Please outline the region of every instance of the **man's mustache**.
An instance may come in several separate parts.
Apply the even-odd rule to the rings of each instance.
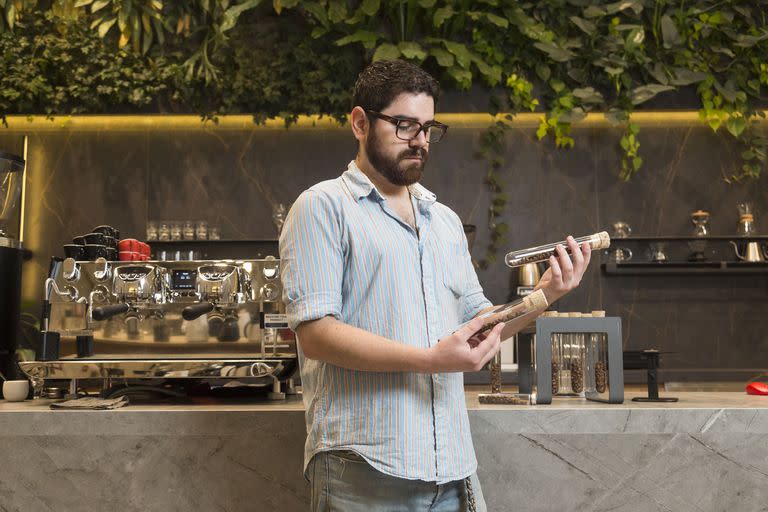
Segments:
[[[423,159],[421,160],[426,160],[428,152],[422,148],[415,148],[411,150],[405,150],[400,154],[398,159],[401,160],[406,158],[417,157]]]

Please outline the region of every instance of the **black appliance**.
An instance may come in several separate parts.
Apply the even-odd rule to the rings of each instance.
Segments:
[[[0,370],[7,379],[20,379],[15,360],[15,353],[19,331],[21,292],[21,279],[22,245],[18,235],[9,224],[20,217],[18,210],[24,176],[25,159],[16,155],[0,151]]]

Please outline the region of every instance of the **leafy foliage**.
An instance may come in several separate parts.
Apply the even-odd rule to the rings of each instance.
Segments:
[[[639,127],[630,121],[632,113],[665,94],[687,88],[698,96],[700,120],[715,131],[734,137],[743,145],[742,160],[727,179],[734,181],[758,177],[767,163],[766,138],[758,125],[768,86],[768,11],[761,3],[748,0],[549,0],[545,1],[455,0],[196,0],[181,2],[155,0],[0,0],[0,49],[4,73],[0,77],[0,116],[13,112],[53,114],[116,111],[195,111],[207,118],[222,113],[251,112],[257,122],[272,116],[284,116],[289,123],[300,114],[325,114],[343,120],[348,110],[349,92],[359,70],[370,60],[399,57],[416,62],[440,77],[445,86],[463,91],[478,82],[490,90],[490,113],[504,112],[481,138],[478,153],[489,162],[485,180],[493,194],[488,216],[492,234],[485,265],[503,241],[505,224],[497,222],[506,201],[497,172],[504,167],[503,137],[515,113],[530,110],[543,112],[536,136],[553,138],[557,148],[570,148],[577,143],[571,127],[590,112],[602,112],[608,121],[623,129],[618,144],[623,154],[615,172],[625,180],[642,167]]]

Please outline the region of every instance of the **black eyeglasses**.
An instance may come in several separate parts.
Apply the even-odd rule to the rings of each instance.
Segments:
[[[367,113],[377,118],[390,123],[396,126],[396,135],[398,139],[409,141],[417,138],[420,132],[424,131],[426,139],[428,143],[435,143],[440,141],[448,129],[447,125],[434,121],[428,121],[423,124],[414,120],[389,116],[373,110],[366,110]]]

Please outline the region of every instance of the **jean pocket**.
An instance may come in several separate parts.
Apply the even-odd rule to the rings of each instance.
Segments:
[[[367,464],[367,461],[360,455],[358,453],[351,450],[334,450],[328,452],[328,455],[336,459],[341,461],[350,463]]]

